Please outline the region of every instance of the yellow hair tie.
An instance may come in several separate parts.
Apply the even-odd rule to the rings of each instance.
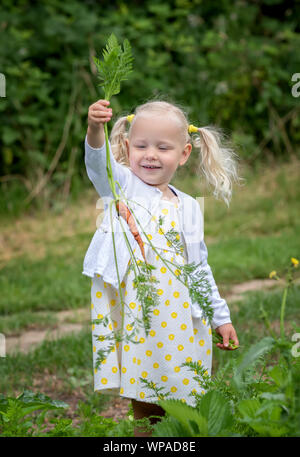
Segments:
[[[128,115],[127,117],[127,121],[130,123],[131,123],[135,115],[133,113],[132,115]]]
[[[190,126],[189,124],[188,131],[190,133],[194,133],[198,132],[198,128],[195,126],[191,124]]]

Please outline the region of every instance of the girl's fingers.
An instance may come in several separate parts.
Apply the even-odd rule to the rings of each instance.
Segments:
[[[92,114],[91,112],[91,116],[93,116],[97,118],[110,117],[112,116],[112,113],[106,112],[93,112]]]
[[[95,107],[91,107],[90,111],[93,112],[101,112],[106,113],[110,112],[111,114],[112,110],[113,109],[108,107],[108,108],[101,106],[100,107],[94,106]]]
[[[216,343],[216,346],[223,350],[234,350],[238,348],[235,346],[240,346],[237,344],[238,345],[233,345],[233,346],[229,344],[228,346],[223,345],[225,344],[220,343]]]
[[[95,124],[100,125],[101,123],[105,123],[110,121],[112,119],[108,118],[103,118],[99,119],[99,118],[90,117],[90,121],[94,122]]]
[[[104,99],[101,99],[99,100],[94,104],[99,105],[107,106],[111,103],[109,101]]]
[[[233,334],[229,336],[233,339],[229,341],[233,341],[233,344],[238,345],[239,345],[239,343],[236,333]]]
[[[107,107],[110,103],[109,101],[105,100],[101,100],[103,99],[99,100],[90,106],[93,107]]]
[[[229,347],[225,347],[224,344],[220,343],[217,343],[217,347],[218,347],[223,350],[230,350],[230,348]]]
[[[90,104],[90,109],[103,109],[101,110],[111,109],[109,105],[111,103],[105,100],[100,100],[95,103],[91,105]]]
[[[216,335],[213,335],[213,339],[216,344],[216,346],[223,350],[234,350],[238,348],[239,347],[239,343],[236,332],[232,329],[231,330],[233,331],[228,332],[228,334],[226,334],[227,332],[223,332],[226,333],[222,335],[216,331]]]

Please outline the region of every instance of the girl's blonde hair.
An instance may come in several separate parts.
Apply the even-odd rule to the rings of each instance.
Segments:
[[[133,120],[129,123],[126,116],[122,116],[118,118],[113,127],[110,136],[110,141],[114,158],[121,164],[130,167],[125,140],[130,138],[132,127],[141,114],[168,114],[173,115],[173,119],[178,121],[178,128],[184,145],[190,143],[198,150],[200,159],[199,163],[198,172],[204,174],[208,183],[214,186],[213,196],[216,198],[222,197],[228,207],[232,194],[232,180],[241,181],[237,174],[237,164],[235,159],[239,158],[232,148],[222,129],[214,126],[207,126],[198,128],[198,133],[189,134],[189,124],[186,114],[182,108],[175,104],[164,101],[153,100],[155,101],[149,101],[137,107],[134,114]]]

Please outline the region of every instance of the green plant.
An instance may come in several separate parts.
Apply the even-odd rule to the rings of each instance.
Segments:
[[[266,328],[271,334],[250,346],[247,350],[242,351],[236,359],[231,359],[223,368],[219,369],[215,377],[207,377],[205,386],[208,391],[203,395],[189,393],[195,396],[196,404],[194,408],[173,400],[165,399],[159,400],[159,405],[165,409],[168,415],[155,425],[153,436],[292,436],[300,436],[299,422],[300,418],[300,360],[292,355],[292,343],[286,336],[284,329],[284,313],[287,297],[287,290],[293,282],[293,272],[298,265],[297,259],[292,258],[292,267],[289,268],[280,311],[281,321],[279,338],[272,329],[266,311],[264,315]],[[203,372],[198,378],[199,386],[203,388],[205,378]],[[268,356],[279,357],[274,366]],[[195,371],[195,364],[191,363],[184,364]],[[260,374],[257,367],[262,364],[262,368]],[[271,278],[277,273],[272,273]],[[151,380],[148,385],[151,388]]]
[[[0,393],[0,431],[2,436],[31,436],[35,434],[34,423],[37,427],[37,431],[40,432],[45,427],[44,422],[45,416],[48,411],[65,409],[69,406],[64,402],[57,400],[53,400],[49,397],[41,393],[35,393],[26,389],[24,392],[15,398],[5,396]],[[43,411],[34,419],[25,417],[37,411]]]

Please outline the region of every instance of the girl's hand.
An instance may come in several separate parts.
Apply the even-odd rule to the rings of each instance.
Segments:
[[[215,332],[222,337],[223,337],[223,343],[221,342],[216,343],[216,346],[224,350],[232,350],[236,349],[239,345],[239,343],[236,332],[232,324],[231,323],[227,323],[220,326],[215,329]]]
[[[97,130],[101,128],[102,128],[104,123],[110,121],[110,120],[112,116],[112,109],[107,107],[110,103],[109,101],[105,100],[98,100],[98,101],[91,105],[90,106],[88,112],[88,126],[93,130]]]

